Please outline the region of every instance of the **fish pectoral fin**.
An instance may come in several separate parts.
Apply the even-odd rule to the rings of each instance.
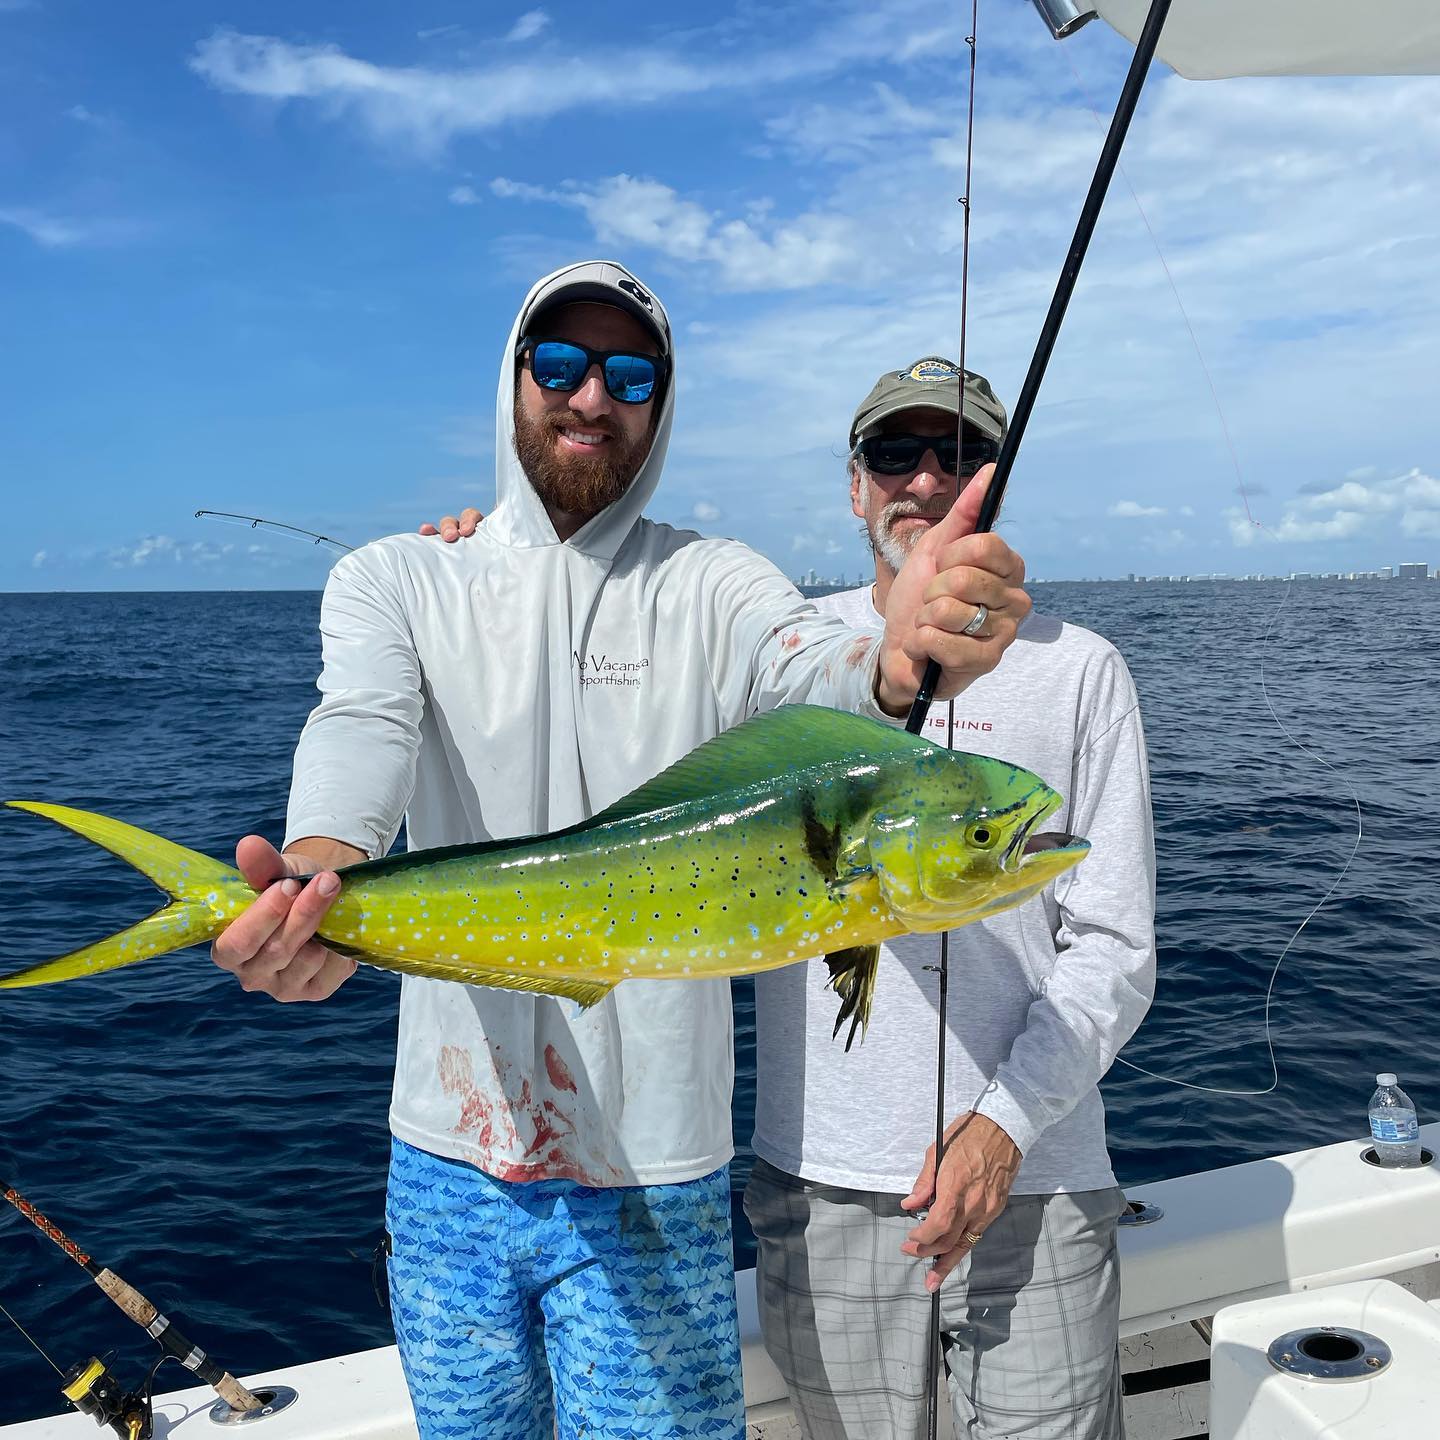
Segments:
[[[850,948],[825,955],[831,978],[828,985],[841,997],[842,1002],[831,1037],[837,1037],[842,1026],[847,1019],[851,1021],[845,1047],[849,1052],[858,1030],[862,1036],[869,1021],[879,957],[879,945]]]

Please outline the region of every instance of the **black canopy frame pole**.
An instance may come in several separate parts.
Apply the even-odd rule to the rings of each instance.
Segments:
[[[992,531],[1012,469],[1118,160],[1171,4],[1171,0],[1152,1],[1079,218],[1073,238],[1004,439],[990,486],[977,519],[976,534]],[[906,724],[907,732],[919,734],[940,677],[940,665],[930,660]]]

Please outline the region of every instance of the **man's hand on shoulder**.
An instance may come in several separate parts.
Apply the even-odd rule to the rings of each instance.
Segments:
[[[266,992],[279,1001],[314,1001],[329,998],[356,970],[355,960],[329,951],[314,938],[316,930],[340,890],[341,881],[332,868],[366,859],[363,852],[328,838],[297,842],[283,855],[260,836],[246,836],[237,847],[236,863],[250,886],[258,892],[258,899],[215,940],[211,953],[216,965],[236,975],[243,989]],[[295,878],[309,875],[308,883]]]
[[[996,667],[1033,604],[1023,587],[1025,571],[1022,558],[994,533],[974,534],[980,506],[993,474],[993,465],[981,470],[942,520],[918,541],[890,587],[875,698],[890,714],[903,715],[913,701],[931,657],[940,662],[942,674],[934,698],[950,698]],[[987,613],[976,634],[962,633],[976,618],[982,605]]]
[[[483,513],[473,507],[466,507],[458,517],[445,515],[438,523],[426,522],[419,527],[419,534],[426,536],[434,536],[438,534],[445,542],[452,543],[461,538],[473,535],[478,525],[483,519]]]

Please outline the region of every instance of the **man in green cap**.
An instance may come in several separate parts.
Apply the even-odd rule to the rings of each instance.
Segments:
[[[805,1440],[913,1440],[924,1433],[929,1293],[940,1290],[943,1345],[957,1432],[973,1440],[1116,1440],[1121,1434],[1116,1219],[1124,1204],[1108,1160],[1098,1081],[1148,1009],[1154,982],[1154,860],[1145,747],[1134,688],[1119,652],[1092,632],[1032,611],[1000,665],[955,700],[931,706],[926,735],[1033,769],[1067,798],[1047,826],[1090,838],[1090,857],[1028,905],[950,934],[951,996],[945,1087],[949,1126],[937,1184],[933,1163],[937,936],[902,937],[882,947],[876,1001],[865,1044],[847,1053],[833,1042],[822,995],[823,959],[756,977],[757,1074],[756,1161],[745,1204],[759,1243],[757,1291],[765,1345],[785,1378]],[[999,451],[1007,416],[987,380],[937,356],[881,376],[855,413],[849,437],[850,500],[874,551],[874,583],[815,602],[861,631],[879,634],[890,589],[909,552]]]

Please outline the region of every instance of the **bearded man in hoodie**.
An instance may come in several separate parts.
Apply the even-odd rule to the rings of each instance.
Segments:
[[[502,354],[496,409],[497,506],[482,528],[455,546],[401,534],[364,547],[337,563],[324,594],[322,697],[298,744],[283,855],[254,835],[241,841],[236,860],[261,897],[214,945],[215,962],[280,1000],[324,1000],[354,971],[354,962],[321,947],[313,932],[340,887],[334,868],[387,852],[404,817],[412,849],[547,832],[585,820],[700,744],[760,711],[799,701],[896,720],[907,712],[929,657],[942,664],[941,697],[994,668],[1030,607],[1020,559],[995,535],[966,536],[975,516],[959,507],[924,538],[891,589],[883,635],[866,639],[807,605],[777,568],[736,541],[706,539],[643,518],[663,467],[676,401],[670,324],[659,299],[619,264],[585,261],[542,279],[525,299]],[[629,980],[584,1014],[554,998],[405,976],[403,980],[387,1209],[397,1338],[422,1435],[548,1440],[557,1422],[562,1437],[736,1437],[744,1430],[729,1213],[731,1018],[728,983]]]

